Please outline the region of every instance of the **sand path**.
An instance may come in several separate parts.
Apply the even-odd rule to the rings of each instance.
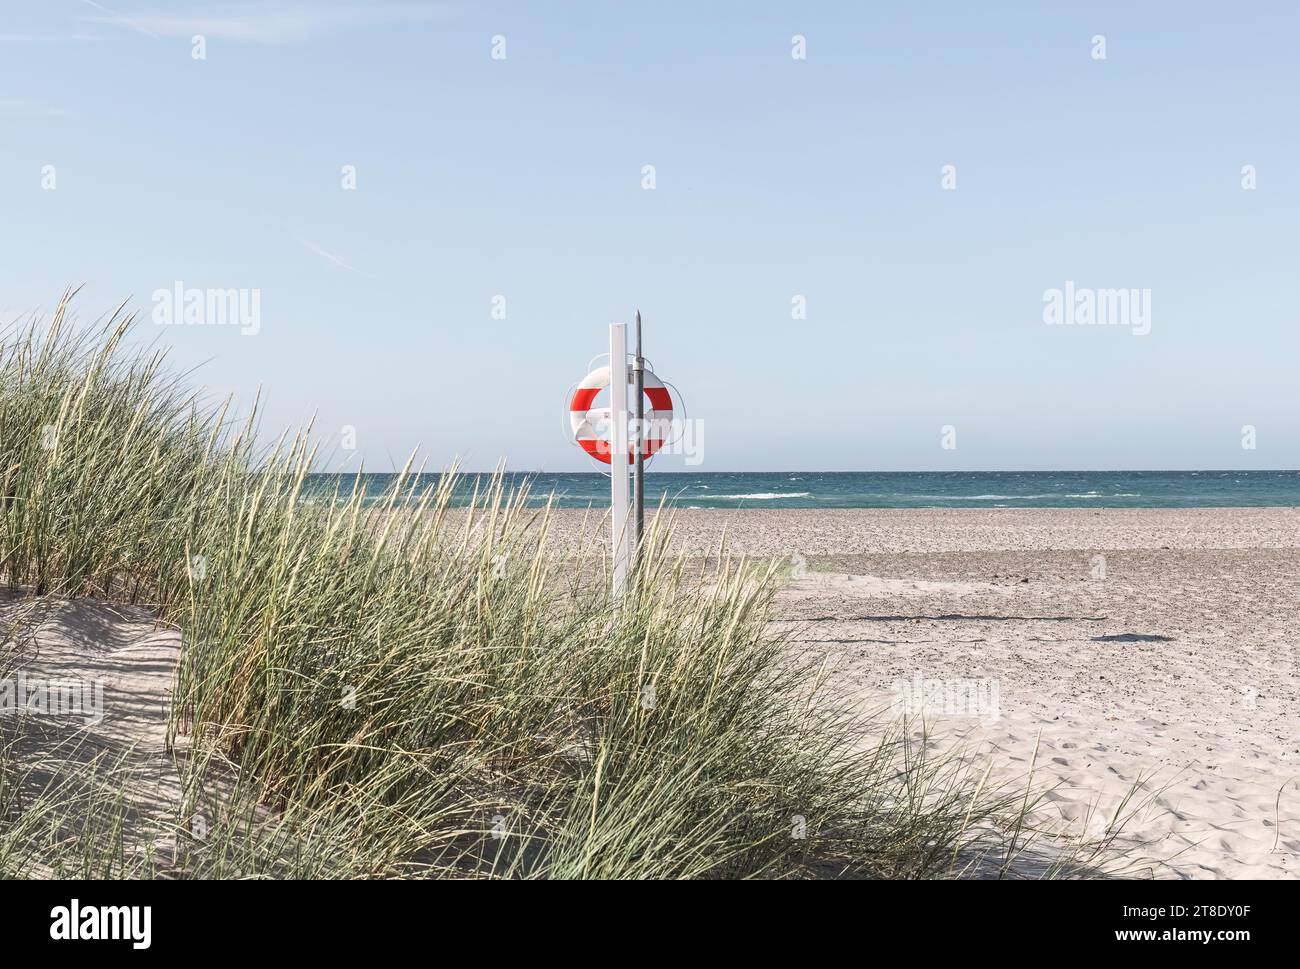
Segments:
[[[0,720],[0,729],[8,742],[8,755],[21,777],[20,803],[31,805],[45,793],[47,802],[58,804],[69,836],[88,810],[121,811],[129,849],[144,851],[148,841],[161,841],[175,824],[182,794],[178,755],[167,750],[166,733],[174,672],[180,649],[180,632],[158,627],[144,608],[87,600],[38,599],[8,594],[0,602],[0,625],[9,636],[4,675],[16,690],[21,684],[30,704],[34,692],[42,689],[65,696],[61,710],[49,702],[38,712],[8,712]],[[69,707],[70,690],[78,694],[79,705]],[[85,799],[82,809],[70,806],[79,799]]]

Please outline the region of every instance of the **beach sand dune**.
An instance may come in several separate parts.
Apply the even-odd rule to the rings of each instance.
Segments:
[[[919,736],[919,716],[933,745],[993,770],[995,783],[1022,787],[1029,778],[1047,793],[1035,819],[1049,828],[1096,836],[1131,791],[1133,812],[1118,841],[1134,864],[1128,873],[1166,878],[1298,877],[1300,864],[1300,610],[1294,591],[1300,568],[1300,516],[1295,509],[988,509],[934,510],[693,510],[679,513],[675,540],[680,549],[714,553],[724,538],[731,552],[788,561],[774,624],[801,655],[826,661],[832,688],[889,723],[906,713]],[[84,600],[73,603],[8,595],[0,605],[16,670],[29,677],[103,684],[103,719],[24,717],[6,724],[12,752],[39,766],[25,782],[42,786],[85,776],[92,761],[132,774],[126,808],[150,842],[173,842],[182,787],[175,753],[167,751],[165,726],[180,635],[157,627],[145,610]],[[555,519],[557,547],[590,539],[600,517],[564,510]]]

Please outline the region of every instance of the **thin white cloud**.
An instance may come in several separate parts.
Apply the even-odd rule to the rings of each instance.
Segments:
[[[159,35],[151,31],[134,20],[93,0],[83,0],[84,4],[97,10],[101,11],[102,15],[98,17],[85,17],[81,19],[87,22],[105,23],[123,26],[155,39],[159,39]]]
[[[27,45],[73,43],[98,41],[99,37],[93,34],[82,32],[66,34],[8,33],[0,33],[0,43],[7,44],[22,44]]]
[[[66,112],[59,108],[50,105],[19,98],[0,97],[0,117],[15,118],[53,118],[66,116]]]
[[[298,241],[310,251],[333,264],[348,271],[355,273],[359,271],[354,267],[349,264],[340,257],[324,249],[312,241],[300,237]]]
[[[268,45],[302,43],[322,34],[342,29],[375,26],[409,25],[444,21],[450,18],[451,8],[445,3],[411,2],[404,3],[324,2],[316,4],[272,2],[259,4],[239,3],[206,3],[189,13],[133,13],[129,16],[107,8],[93,0],[82,1],[102,12],[80,18],[85,23],[122,26],[150,36],[188,39],[199,33],[208,39]]]

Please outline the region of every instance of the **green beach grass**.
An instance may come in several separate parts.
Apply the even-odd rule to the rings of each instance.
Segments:
[[[1040,845],[1026,823],[1035,801],[1024,792],[993,791],[956,760],[934,761],[899,728],[883,729],[826,693],[819,669],[799,660],[769,624],[778,566],[716,557],[703,567],[666,553],[671,515],[657,516],[632,595],[617,609],[609,597],[604,557],[563,558],[547,549],[548,507],[485,477],[470,509],[449,507],[452,479],[424,486],[412,463],[377,505],[353,490],[312,504],[299,498],[318,450],[308,430],[261,447],[256,413],[236,420],[232,404],[207,402],[165,367],[163,353],[140,344],[124,309],[89,329],[73,327],[66,296],[51,319],[14,328],[0,346],[0,573],[17,603],[87,598],[147,606],[161,626],[181,631],[168,732],[183,794],[146,818],[130,806],[131,771],[107,754],[56,772],[22,740],[23,718],[0,719],[0,874],[12,877],[54,872],[112,877],[429,877],[670,878],[950,877],[978,870],[1009,874]],[[1056,846],[1037,874],[1064,874],[1080,864],[1080,845]],[[17,663],[18,617],[0,650],[0,677]]]

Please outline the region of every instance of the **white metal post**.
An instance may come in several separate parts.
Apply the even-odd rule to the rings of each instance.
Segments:
[[[615,598],[622,597],[628,570],[629,530],[628,526],[629,498],[629,471],[628,410],[627,388],[628,384],[626,324],[611,324],[609,332],[610,391],[611,505],[611,519],[613,566],[613,593]]]
[[[644,449],[645,432],[644,427],[644,360],[642,354],[641,316],[638,309],[635,314],[635,349],[633,365],[633,388],[634,400],[632,408],[635,418],[632,445],[634,449],[633,507],[634,523],[632,529],[631,550],[633,567],[638,569],[640,560],[640,547],[644,537],[644,480],[645,472]]]

